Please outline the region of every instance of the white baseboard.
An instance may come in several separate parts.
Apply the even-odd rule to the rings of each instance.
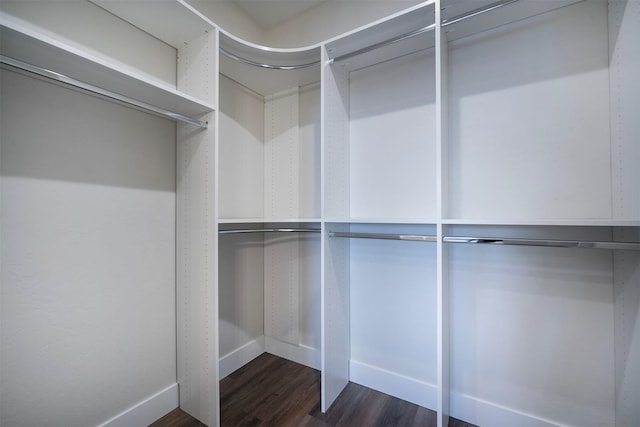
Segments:
[[[225,378],[225,377],[265,352],[265,336],[261,336],[220,358],[219,363],[219,367],[220,379]]]
[[[530,427],[558,427],[562,425],[551,420],[541,418],[533,414],[526,413],[465,394],[457,393],[452,391],[450,394],[450,415],[456,418],[472,424],[486,426],[507,426]]]
[[[320,351],[306,346],[297,346],[269,337],[261,336],[237,349],[220,358],[219,362],[220,376],[221,379],[225,377],[265,352],[296,362],[320,371]]]
[[[393,396],[421,406],[435,410],[437,403],[437,386],[426,382],[421,381],[373,366],[352,360],[350,362],[350,381],[364,386]]]
[[[145,427],[178,407],[179,403],[178,384],[172,384],[172,385],[128,409],[102,424],[98,427]]]
[[[278,340],[271,337],[266,337],[266,352],[312,368],[317,370],[321,370],[321,354],[319,350],[307,346],[299,345],[295,345]]]

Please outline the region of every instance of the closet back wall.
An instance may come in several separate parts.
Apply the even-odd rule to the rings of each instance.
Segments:
[[[1,244],[1,379],[1,426],[86,426],[100,424],[158,392],[176,386],[175,325],[175,123],[8,70],[2,71],[0,168]]]

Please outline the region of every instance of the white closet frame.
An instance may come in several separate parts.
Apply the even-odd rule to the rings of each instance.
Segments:
[[[208,129],[197,129],[188,124],[179,124],[177,135],[177,258],[178,378],[181,408],[211,426],[219,425],[220,413],[219,402],[217,258],[219,219],[217,208],[217,162],[219,46],[222,29],[182,0],[155,2],[151,15],[145,1],[92,0],[97,4],[178,49],[178,85],[173,88],[128,67],[77,49],[38,31],[27,23],[2,16],[3,54],[143,102],[207,122]],[[448,88],[448,42],[455,39],[569,4],[574,0],[559,0],[555,3],[520,0],[456,28],[456,33],[448,33],[446,19],[465,3],[457,1],[443,17],[442,0],[432,0],[314,46],[280,51],[274,57],[290,55],[294,60],[305,59],[305,52],[315,49],[321,50],[322,118],[322,217],[309,222],[320,222],[322,233],[322,409],[326,411],[349,380],[349,262],[350,240],[331,237],[330,232],[349,233],[353,223],[363,222],[350,217],[349,206],[348,146],[328,143],[333,138],[344,140],[349,131],[348,72],[332,65],[333,60],[403,34],[422,28],[419,24],[426,11],[434,14],[433,27],[435,64],[436,122],[435,132],[436,216],[407,220],[372,218],[364,221],[373,224],[420,224],[435,226],[437,251],[437,401],[438,427],[447,425],[449,413],[449,243],[444,242],[455,225],[483,226],[493,225],[613,227],[615,237],[629,229],[635,234],[640,225],[638,196],[633,199],[637,153],[629,141],[638,138],[634,107],[638,102],[623,95],[630,79],[638,69],[637,57],[628,60],[622,47],[614,52],[616,60],[611,69],[612,116],[612,149],[624,175],[616,181],[615,189],[631,199],[626,205],[615,204],[612,219],[486,219],[449,217]],[[637,2],[612,1],[610,7],[610,26],[625,25],[620,43],[633,50],[638,31],[629,21],[640,15]],[[617,412],[621,427],[635,416],[633,398],[638,389],[637,379],[625,377],[629,372],[617,371],[616,378],[625,396],[617,396],[621,404]],[[418,37],[354,57],[354,61],[379,62],[417,49],[415,45],[425,38]],[[637,253],[622,251],[614,254],[618,271],[616,280],[623,280],[638,269]],[[616,329],[632,326],[633,319],[625,318],[624,311],[638,310],[632,302],[637,291],[631,282],[620,288],[631,295],[616,313]],[[232,38],[241,53],[263,53],[268,59],[270,51],[223,33]],[[619,350],[624,354],[626,336],[622,336]],[[260,58],[245,58],[263,64]],[[300,218],[284,220],[300,223]],[[637,83],[628,90],[637,90]]]

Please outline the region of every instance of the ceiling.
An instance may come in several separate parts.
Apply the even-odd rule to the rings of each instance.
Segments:
[[[269,29],[304,11],[324,2],[325,0],[231,0],[240,7],[259,25],[264,29]]]

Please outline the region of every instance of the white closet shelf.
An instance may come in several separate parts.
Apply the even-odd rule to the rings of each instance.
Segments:
[[[326,50],[330,60],[343,65],[351,71],[388,60],[431,48],[435,45],[434,31],[429,30],[435,26],[435,1],[429,1],[403,11],[354,30],[330,40],[326,44]]]
[[[96,54],[81,50],[49,35],[35,27],[5,14],[0,19],[1,54],[10,58],[72,78],[79,81],[141,102],[155,107],[189,117],[197,118],[214,110],[214,106],[210,105],[179,91],[167,84],[121,63],[109,60]]]
[[[445,219],[441,222],[446,225],[470,225],[525,226],[591,226],[614,227],[640,227],[640,220],[626,220],[604,219]]]
[[[450,0],[442,11],[444,28],[449,42],[523,19],[566,6],[584,0],[557,0],[551,1],[529,0],[477,0],[473,1],[459,0]],[[487,9],[487,13],[475,13]],[[461,17],[465,18],[458,21]]]
[[[438,219],[428,218],[329,218],[324,221],[328,223],[343,224],[396,224],[400,225],[404,224],[411,225],[434,225],[438,223]]]
[[[634,242],[596,241],[566,240],[534,239],[491,237],[483,237],[445,236],[442,240],[446,243],[454,243],[492,245],[517,246],[549,247],[562,248],[594,249],[617,250],[625,250],[640,251],[640,243]]]
[[[298,49],[279,49],[260,46],[240,39],[221,30],[220,35],[220,72],[241,84],[264,96],[278,92],[294,86],[305,86],[320,81],[320,50],[318,46],[305,47]]]
[[[329,231],[329,237],[347,238],[368,239],[393,240],[421,242],[429,242],[433,243],[437,242],[437,236],[433,235],[411,234],[399,234],[377,233],[346,232],[337,231]]]
[[[321,218],[223,218],[218,220],[218,224],[252,224],[275,223],[298,223],[302,224],[313,223],[317,223],[321,222]]]
[[[218,232],[219,235],[236,234],[242,234],[265,233],[319,233],[321,230],[318,228],[285,227],[266,227],[264,228],[244,228],[236,229],[238,228],[228,229],[220,229]]]

